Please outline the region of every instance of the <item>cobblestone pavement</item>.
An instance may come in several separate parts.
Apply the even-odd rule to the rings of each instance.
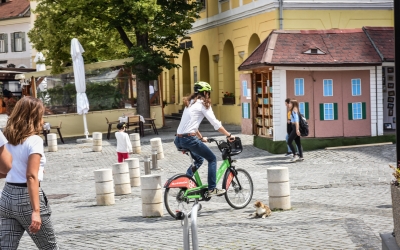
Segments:
[[[248,215],[254,211],[251,205],[241,210],[234,210],[228,205],[223,197],[212,198],[210,202],[202,202],[203,208],[198,218],[200,249],[381,249],[380,233],[392,232],[393,226],[390,191],[391,171],[388,165],[395,162],[395,145],[329,150],[320,150],[305,152],[305,161],[298,163],[288,163],[284,156],[271,154],[253,147],[253,136],[240,135],[244,146],[244,152],[236,157],[238,167],[246,169],[252,176],[255,189],[253,200],[260,200],[268,204],[267,168],[275,166],[285,166],[289,168],[292,206],[292,210],[273,212],[271,217],[264,219],[249,219]],[[59,151],[45,153],[48,161],[42,186],[49,198],[53,211],[52,215],[61,249],[183,249],[181,224],[170,217],[165,209],[163,218],[142,218],[141,209],[140,188],[132,188],[132,194],[116,197],[116,205],[103,207],[95,205],[95,191],[93,169],[110,168],[116,161],[115,140],[103,140],[103,152],[91,152],[91,144],[77,144],[70,140],[65,145],[59,145]],[[185,172],[190,158],[177,152],[172,142],[176,124],[171,122],[168,128],[159,130],[166,158],[157,163],[164,169],[156,172],[161,173],[163,182],[176,173]],[[142,140],[142,155],[136,155],[141,158],[150,152],[149,139],[155,137],[148,132]],[[20,244],[20,249],[35,249],[34,244],[26,233]],[[204,136],[217,134],[206,124],[201,126]],[[220,154],[214,143],[208,145],[215,152],[221,162]],[[230,125],[229,130],[239,134],[240,127]],[[206,179],[206,166],[200,169],[201,176]]]

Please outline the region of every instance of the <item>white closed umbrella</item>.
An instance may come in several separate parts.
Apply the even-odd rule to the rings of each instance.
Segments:
[[[46,67],[44,63],[45,59],[44,54],[43,56],[42,52],[37,52],[35,58],[34,57],[34,61],[36,64],[36,71],[45,71],[46,69]]]
[[[71,54],[72,58],[74,75],[75,85],[77,93],[77,113],[83,116],[84,128],[84,132],[87,140],[89,133],[87,127],[86,115],[89,110],[89,104],[86,93],[86,87],[85,76],[84,63],[82,55],[85,52],[82,46],[76,38],[73,38],[71,42]]]

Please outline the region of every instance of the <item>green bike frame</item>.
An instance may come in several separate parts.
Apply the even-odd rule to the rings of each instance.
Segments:
[[[199,191],[208,187],[208,184],[204,184],[203,186],[199,173],[198,175],[198,171],[196,171],[194,175],[195,180],[198,185],[198,187],[193,188],[185,190],[184,197],[185,197],[189,199],[198,199],[202,198],[200,194],[188,194],[191,193],[196,193],[196,191]],[[225,172],[230,166],[229,160],[227,159],[225,159],[219,168],[216,173],[216,183],[218,184]]]

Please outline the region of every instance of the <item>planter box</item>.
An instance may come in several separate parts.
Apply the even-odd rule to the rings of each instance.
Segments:
[[[400,246],[400,188],[399,186],[391,185],[392,206],[393,215],[394,223],[394,229],[396,241],[398,246]]]
[[[222,100],[224,105],[228,104],[229,105],[235,104],[235,98],[233,97],[223,97]]]

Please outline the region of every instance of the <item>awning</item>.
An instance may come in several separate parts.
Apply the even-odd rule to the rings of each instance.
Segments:
[[[105,68],[110,67],[114,67],[123,65],[127,62],[129,62],[133,60],[133,58],[126,58],[122,59],[112,60],[86,64],[85,65],[85,70],[91,70]],[[27,79],[31,77],[40,77],[53,75],[51,73],[51,68],[50,70],[35,72],[25,73],[25,78]],[[69,67],[65,67],[63,72],[61,74],[71,73],[73,72],[73,68],[74,67],[70,66]]]

